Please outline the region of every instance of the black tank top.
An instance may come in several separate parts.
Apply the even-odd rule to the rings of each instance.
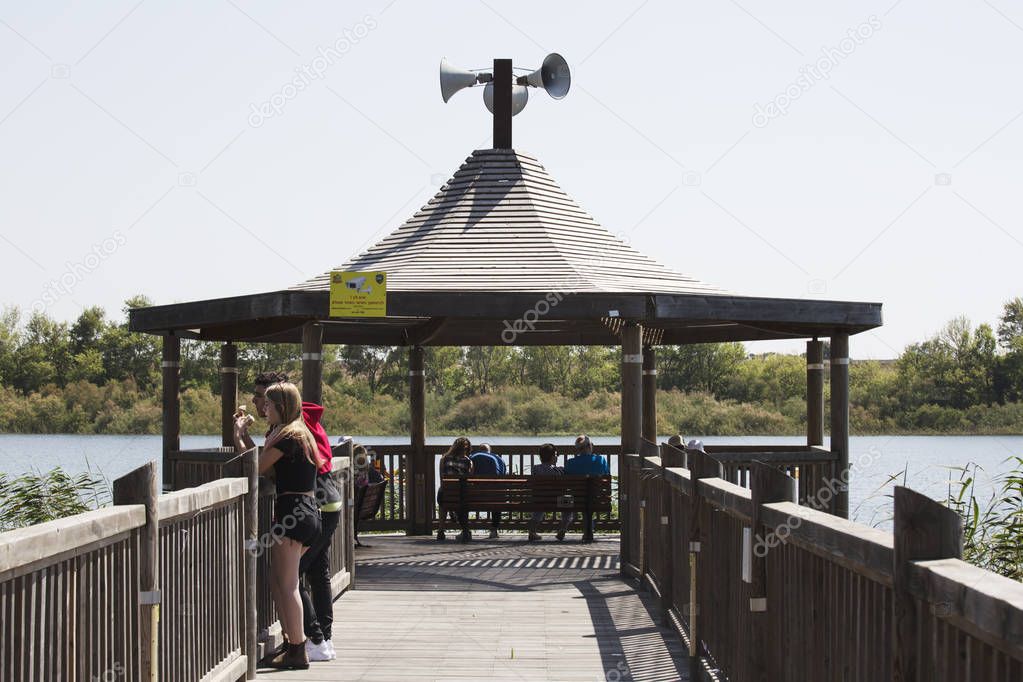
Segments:
[[[292,492],[298,493],[314,491],[317,471],[317,467],[309,461],[300,442],[293,437],[285,437],[272,446],[283,452],[281,457],[274,463],[277,493]]]

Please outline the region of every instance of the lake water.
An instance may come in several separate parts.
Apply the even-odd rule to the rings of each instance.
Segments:
[[[936,499],[946,498],[950,478],[959,478],[951,468],[975,463],[984,470],[978,474],[978,498],[986,501],[993,490],[991,478],[1008,469],[1007,458],[1023,455],[1023,436],[871,436],[850,438],[850,460],[854,467],[850,483],[850,508],[853,519],[865,524],[888,528],[891,514],[891,490],[896,483],[889,480],[894,474],[905,471],[905,481],[911,487]],[[150,460],[161,461],[161,436],[95,435],[30,435],[0,434],[0,473],[15,475],[28,471],[46,471],[58,465],[73,473],[91,471],[112,480]],[[710,444],[801,444],[806,441],[798,437],[706,437],[703,442]],[[474,442],[511,443],[534,445],[549,441],[568,449],[571,438],[511,437],[474,438]],[[182,436],[182,449],[220,446],[219,436]],[[404,444],[408,437],[357,436],[355,441],[367,444]],[[450,444],[452,437],[428,437],[428,444]],[[594,437],[595,444],[611,444],[618,442],[614,437]]]

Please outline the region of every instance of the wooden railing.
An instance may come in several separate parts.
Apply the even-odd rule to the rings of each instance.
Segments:
[[[623,504],[633,532],[625,572],[659,595],[665,622],[674,625],[693,655],[691,678],[760,682],[813,680],[983,681],[1023,680],[1023,585],[962,562],[961,519],[946,507],[906,488],[895,488],[895,533],[872,529],[796,503],[796,482],[775,465],[749,463],[748,489],[722,478],[726,466],[711,456],[643,442],[643,453],[624,458],[632,488]]]
[[[170,478],[172,491],[194,487],[210,481],[231,477],[242,477],[244,474],[241,467],[242,461],[235,451],[234,447],[215,447],[207,448],[168,452],[167,462],[171,469]]]
[[[267,579],[269,551],[261,551],[260,539],[268,533],[270,517],[266,503],[260,511],[255,450],[238,459],[244,477],[223,478],[158,496],[155,462],[146,465],[114,482],[114,506],[0,534],[0,680],[76,680],[223,680],[254,679],[255,664],[279,630],[270,601]],[[346,507],[332,545],[335,596],[351,585],[354,573],[353,539],[350,506]],[[352,493],[349,457],[335,457],[335,473],[350,504]],[[263,624],[264,642],[257,642],[258,624]]]
[[[707,445],[704,450],[723,465],[723,479],[746,488],[750,487],[750,477],[751,465],[753,461],[774,465],[797,481],[798,504],[829,512],[833,511],[837,489],[843,485],[837,475],[837,455],[823,448],[814,446],[767,445]]]
[[[141,680],[136,643],[120,633],[139,631],[137,561],[141,530],[146,524],[146,512],[142,504],[108,508],[0,534],[0,680],[90,680],[109,671],[128,680]]]
[[[407,464],[411,457],[411,445],[366,445],[367,450],[371,452],[392,481],[376,518],[361,522],[359,530],[393,530],[404,529],[409,526],[408,482]],[[539,463],[536,445],[491,445],[492,453],[504,459],[510,474],[529,474],[531,465]],[[505,512],[502,516],[502,528],[527,528],[530,514]],[[614,512],[594,515],[597,530],[617,530],[619,526],[618,515]],[[435,470],[443,453],[447,451],[447,446],[427,445],[424,451],[435,460]],[[621,448],[615,445],[594,446],[594,453],[616,458]],[[488,515],[472,512],[470,516],[470,526],[483,527],[489,524]],[[435,500],[435,490],[430,493]],[[435,508],[434,519],[438,513]]]

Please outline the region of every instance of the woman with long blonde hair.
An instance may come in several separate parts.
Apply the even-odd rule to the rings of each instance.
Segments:
[[[301,394],[295,385],[286,382],[269,385],[265,390],[265,415],[271,428],[259,459],[260,475],[274,469],[276,480],[276,493],[271,533],[275,539],[271,552],[271,590],[287,643],[284,651],[271,662],[271,667],[289,669],[305,669],[309,667],[303,624],[303,610],[299,590],[299,563],[302,555],[321,533],[321,517],[315,493],[317,471],[322,463],[314,438],[303,420]]]

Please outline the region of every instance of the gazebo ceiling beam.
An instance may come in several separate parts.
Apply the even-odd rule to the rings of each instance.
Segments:
[[[324,319],[329,297],[326,292],[286,291],[242,297],[159,306],[131,311],[131,330],[162,334],[174,331],[184,336],[195,330],[200,339],[300,343],[299,327],[307,321],[323,322],[326,342],[368,345],[577,345],[617,345],[621,323],[630,320],[640,321],[648,332],[643,342],[653,345],[829,336],[837,331],[853,334],[881,325],[881,304],[709,295],[678,296],[600,293],[566,294],[553,306],[545,295],[533,292],[394,292],[388,295],[388,317],[371,319]]]
[[[821,327],[828,325],[869,328],[881,326],[881,303],[848,302],[730,296],[707,296],[653,295],[653,319],[721,320],[786,325],[803,323]]]
[[[785,326],[803,324],[824,327],[868,329],[881,325],[881,304],[713,295],[655,295],[583,292],[563,295],[556,306],[548,306],[562,320],[597,320],[610,317],[647,322],[656,326],[662,321],[724,321]],[[134,331],[157,332],[173,329],[186,329],[284,317],[308,320],[323,320],[328,307],[329,294],[317,291],[283,291],[249,296],[152,307],[131,311],[131,326]],[[388,293],[388,319],[449,317],[516,320],[535,310],[548,294],[533,292],[399,292]]]

